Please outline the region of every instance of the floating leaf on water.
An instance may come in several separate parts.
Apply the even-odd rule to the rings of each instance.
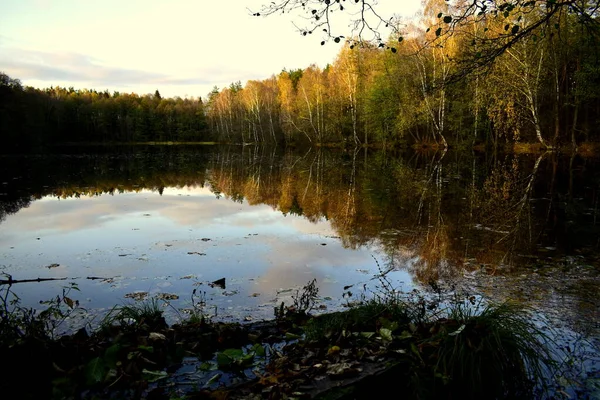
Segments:
[[[59,266],[61,265],[57,263],[52,263],[54,264],[51,264],[47,266],[45,267],[49,269],[60,267]]]
[[[155,382],[157,381],[168,377],[168,373],[165,371],[151,371],[143,368],[142,372],[145,376],[146,380],[149,382]]]
[[[218,353],[216,358],[219,368],[226,368],[231,366],[234,362],[242,360],[244,356],[243,350],[239,349],[235,349],[227,349],[222,352]]]
[[[209,371],[215,370],[217,369],[217,365],[213,363],[207,362],[203,362],[198,368],[198,370],[206,372]]]
[[[266,353],[265,347],[260,344],[261,343],[257,343],[251,348],[255,355],[261,357],[265,357]]]
[[[222,353],[218,353],[216,358],[217,362],[219,368],[226,368],[230,366],[233,361],[231,358],[226,355]]]
[[[148,295],[148,292],[134,292],[132,293],[128,293],[124,295],[125,298],[129,298],[139,301],[146,299]]]
[[[160,293],[156,295],[156,298],[163,300],[175,300],[179,299],[179,296],[175,294],[164,293]]]
[[[217,373],[206,382],[206,386],[208,386],[220,380],[220,379],[222,375],[221,373]]]

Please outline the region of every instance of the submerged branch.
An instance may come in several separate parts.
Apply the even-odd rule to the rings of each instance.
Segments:
[[[10,285],[20,283],[42,282],[46,281],[50,281],[73,280],[80,278],[70,278],[66,277],[56,278],[40,278],[40,277],[33,279],[21,279],[23,280],[16,279],[12,279],[12,276],[9,275],[9,279],[0,280],[0,285]],[[110,279],[112,278],[98,277],[93,276],[84,278],[87,280],[103,280]]]

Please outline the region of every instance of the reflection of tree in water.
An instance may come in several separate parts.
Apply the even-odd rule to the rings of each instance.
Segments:
[[[409,270],[419,282],[426,283],[452,279],[459,273],[458,267],[463,265],[462,258],[453,247],[452,236],[456,232],[452,224],[454,211],[446,207],[444,166],[443,162],[446,155],[446,150],[425,156],[424,165],[419,168],[413,168],[400,164],[395,166],[394,173],[398,186],[403,187],[402,195],[399,199],[402,209],[408,210],[402,223],[403,229],[391,228],[382,235],[382,243],[388,258],[387,263],[390,268],[403,268]]]
[[[443,212],[443,166],[442,162],[446,154],[445,148],[440,155],[434,155],[431,163],[429,176],[422,190],[417,209],[417,225],[425,227],[422,232],[418,249],[419,257],[411,268],[417,279],[422,282],[428,282],[455,277],[457,264],[449,259],[451,255],[449,229],[445,222]]]
[[[5,214],[27,205],[30,197],[39,198],[48,195],[64,198],[146,190],[161,192],[165,187],[208,186],[215,194],[237,202],[268,205],[284,214],[300,215],[312,222],[328,219],[345,247],[354,248],[369,244],[380,245],[394,266],[408,268],[420,282],[456,277],[464,269],[478,269],[483,265],[491,272],[500,273],[496,266],[513,264],[516,256],[533,254],[537,244],[553,240],[559,248],[561,241],[587,238],[599,229],[594,221],[581,215],[597,205],[600,184],[584,180],[597,165],[579,160],[561,163],[554,157],[543,155],[536,158],[514,155],[486,159],[484,155],[455,152],[414,152],[398,155],[365,149],[348,151],[313,148],[302,152],[252,146],[231,146],[208,150],[152,149],[148,152],[72,157],[30,163],[32,170],[26,173],[15,193],[23,193],[22,202],[2,202],[1,211]],[[576,228],[585,233],[578,236],[569,234]],[[17,162],[13,172],[20,170]],[[569,224],[567,218],[578,223]]]
[[[3,199],[0,202],[0,224],[5,220],[7,215],[17,213],[21,208],[26,208],[30,205],[32,200],[30,196],[23,197],[14,199]]]
[[[547,152],[537,157],[533,166],[530,171],[524,169],[515,156],[512,161],[508,155],[503,164],[499,164],[494,167],[480,189],[474,188],[471,192],[471,205],[473,209],[473,229],[487,232],[486,236],[489,241],[485,248],[476,248],[473,254],[477,256],[478,261],[494,265],[502,264],[511,265],[514,257],[519,250],[530,254],[543,227],[536,226],[537,221],[532,218],[531,199],[540,164]],[[483,255],[488,250],[488,256]]]

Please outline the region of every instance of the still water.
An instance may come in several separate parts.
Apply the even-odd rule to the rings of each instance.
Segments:
[[[378,290],[377,275],[385,271],[398,290],[428,290],[434,283],[456,292],[460,290],[496,301],[512,299],[535,308],[544,323],[570,337],[586,339],[588,353],[597,351],[600,329],[600,159],[548,153],[531,155],[467,152],[387,152],[371,150],[345,151],[321,149],[281,150],[247,146],[207,147],[65,148],[50,155],[0,156],[0,271],[14,279],[67,278],[63,280],[16,284],[11,287],[28,306],[56,295],[68,282],[75,282],[81,291],[73,295],[85,309],[102,312],[117,304],[153,296],[169,300],[172,319],[191,305],[191,291],[205,293],[207,306],[218,319],[249,320],[273,317],[273,307],[290,298],[298,288],[315,278],[320,291],[319,311],[330,311]],[[225,277],[225,288],[209,284]]]
[[[70,281],[78,284],[81,307],[101,311],[132,299],[152,297],[167,298],[180,311],[190,305],[193,288],[205,293],[210,313],[220,318],[242,319],[273,318],[273,306],[285,301],[289,304],[295,291],[313,279],[317,280],[321,297],[320,311],[337,307],[344,301],[342,287],[371,279],[377,272],[376,258],[383,254],[377,243],[351,248],[340,239],[332,223],[323,212],[317,211],[307,219],[299,209],[282,211],[277,198],[261,198],[263,192],[270,196],[278,191],[275,171],[282,172],[281,157],[265,160],[243,148],[227,149],[222,153],[213,149],[160,149],[150,148],[100,154],[64,154],[41,157],[5,158],[2,181],[2,219],[0,235],[1,270],[15,279],[62,278],[68,279],[16,285],[12,288],[28,306],[54,296]],[[397,271],[396,275],[408,290],[412,278],[406,271]],[[210,286],[211,282],[225,277],[225,288]],[[305,188],[302,199],[313,198],[310,185]]]

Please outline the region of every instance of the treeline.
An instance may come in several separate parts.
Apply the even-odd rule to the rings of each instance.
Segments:
[[[584,20],[564,7],[556,11],[544,2],[528,2],[520,9],[488,14],[486,18],[466,17],[453,30],[452,5],[442,0],[425,1],[421,17],[407,22],[400,35],[389,39],[387,44],[380,46],[346,44],[332,64],[323,69],[313,65],[302,70],[285,71],[262,81],[249,81],[243,86],[239,83],[210,93],[206,106],[210,127],[222,139],[248,142],[265,141],[302,141],[312,143],[344,142],[359,145],[378,143],[429,143],[445,146],[449,143],[483,143],[497,145],[520,142],[539,143],[543,148],[599,140],[597,126],[600,107],[600,53],[595,33],[589,26],[597,26],[598,21]],[[536,20],[547,20],[514,43],[506,43],[506,32],[516,32],[526,19]],[[550,18],[539,17],[551,12]]]
[[[0,127],[4,140],[23,146],[72,141],[215,141],[231,143],[298,143],[315,144],[342,143],[349,147],[364,145],[429,144],[444,147],[450,144],[487,145],[499,146],[517,143],[535,143],[547,148],[564,145],[576,147],[581,143],[600,140],[598,125],[600,113],[600,51],[597,36],[600,26],[595,12],[580,14],[567,7],[553,9],[551,2],[518,2],[503,12],[488,13],[483,17],[465,15],[456,25],[453,19],[453,5],[443,0],[426,0],[421,16],[399,24],[398,34],[379,46],[349,41],[332,64],[323,69],[313,65],[303,69],[284,71],[267,79],[233,83],[229,87],[212,90],[204,103],[199,99],[162,99],[158,91],[153,95],[125,94],[57,88],[42,90],[22,87],[19,82],[4,75],[0,75]],[[528,31],[512,43],[508,33],[518,32],[522,24]]]
[[[101,92],[93,90],[78,90],[55,87],[42,90],[30,87],[23,87],[18,79],[13,79],[0,72],[0,129],[3,141],[9,149],[31,148],[53,143],[74,142],[135,142],[158,141],[197,141],[205,139],[207,132],[202,99],[162,98],[158,90],[153,94],[144,95]]]

